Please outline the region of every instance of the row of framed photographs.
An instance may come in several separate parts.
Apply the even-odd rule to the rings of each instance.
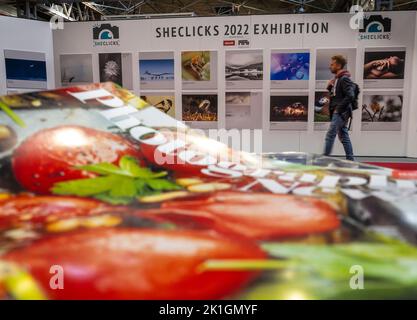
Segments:
[[[385,48],[365,48],[363,68],[364,89],[381,88],[403,88],[405,67],[406,52],[405,48]],[[271,89],[308,89],[311,70],[311,50],[271,50],[269,77],[271,84]],[[241,89],[262,89],[265,71],[263,59],[263,50],[226,50],[225,55],[225,78],[226,88],[230,90]],[[182,51],[181,56],[181,77],[183,90],[217,89],[217,70],[218,60],[217,51]],[[174,52],[140,52],[138,64],[141,90],[173,90],[175,85],[174,58]],[[132,61],[132,53],[98,53],[100,81],[113,81],[129,89],[133,88]],[[62,54],[60,58],[61,82],[63,86],[91,83],[93,79],[92,54]],[[347,58],[348,63],[347,68],[355,79],[356,61],[356,48],[345,48],[343,49],[317,49],[316,56],[316,88],[325,89],[328,80],[334,77],[329,70],[330,58],[335,55],[342,55]]]
[[[363,70],[364,88],[403,88],[405,67],[406,52],[404,48],[367,48],[365,52]],[[307,89],[310,77],[310,50],[272,50],[271,55],[269,76],[271,83],[271,89]],[[46,57],[44,53],[4,49],[7,88],[45,89],[47,85]],[[262,89],[264,76],[263,50],[231,50],[225,52],[225,80],[227,89]],[[181,74],[183,90],[217,89],[217,51],[186,51],[181,53]],[[141,90],[173,90],[175,77],[174,68],[174,52],[140,52],[138,61],[140,84]],[[112,81],[133,90],[132,53],[99,53],[99,72],[100,82],[107,81]],[[92,54],[62,54],[60,60],[61,86],[67,86],[93,83],[93,71]],[[331,57],[338,54],[345,56],[348,61],[347,67],[355,79],[356,55],[356,49],[351,48],[343,49],[317,49],[316,70],[316,89],[325,88],[327,81],[333,77],[329,70],[329,62]]]
[[[271,93],[269,107],[269,130],[307,130],[310,117],[314,122],[314,130],[320,131],[327,130],[330,121],[328,92],[316,90],[314,102],[314,116],[309,116],[309,93]],[[363,102],[360,108],[360,112],[355,112],[356,116],[361,115],[361,131],[400,131],[403,111],[403,95],[402,90],[397,91],[368,91],[363,93]],[[262,106],[263,100],[261,91],[226,92],[225,99],[225,129],[262,129]],[[180,119],[194,128],[208,129],[217,128],[218,114],[218,95],[214,93],[197,94],[193,93],[182,93],[182,107]],[[166,92],[162,93],[149,92],[141,94],[141,98],[170,116],[176,117],[176,106],[174,92]]]

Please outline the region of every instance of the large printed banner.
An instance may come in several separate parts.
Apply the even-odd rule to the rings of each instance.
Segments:
[[[417,298],[417,250],[416,246],[417,172],[398,171],[308,154],[290,153],[256,155],[228,149],[225,145],[198,134],[157,107],[148,105],[160,99],[144,101],[111,82],[40,92],[0,97],[0,297],[9,299],[248,299]]]

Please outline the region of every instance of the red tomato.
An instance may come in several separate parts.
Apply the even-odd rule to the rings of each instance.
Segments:
[[[78,216],[92,215],[111,210],[117,210],[117,207],[111,207],[97,200],[73,197],[53,196],[18,196],[9,198],[5,201],[0,202],[0,228],[8,227],[21,222],[28,221],[35,223],[44,223],[48,216],[55,216],[60,219],[68,218]]]
[[[238,271],[202,271],[197,268],[204,262],[210,259],[265,259],[265,253],[252,242],[238,241],[222,236],[193,231],[176,231],[141,229],[125,229],[97,229],[58,236],[41,240],[29,246],[6,254],[3,259],[15,262],[27,268],[51,298],[56,299],[214,299],[228,296],[245,284],[257,273]],[[49,284],[52,276],[49,271],[52,265],[60,265],[64,271],[64,290],[51,290]]]
[[[258,239],[264,239],[306,235],[312,233],[318,233],[330,231],[339,227],[340,223],[334,208],[324,201],[319,199],[308,197],[302,197],[291,195],[282,195],[263,193],[219,192],[202,199],[188,200],[186,199],[162,203],[162,208],[189,211],[188,215],[204,216],[210,215],[216,222],[218,229],[228,229],[247,237]]]
[[[12,162],[14,175],[19,183],[27,190],[39,193],[46,194],[50,192],[50,188],[57,182],[94,176],[93,174],[73,168],[76,166],[95,164],[103,162],[118,164],[120,158],[125,155],[130,155],[140,159],[141,155],[137,147],[132,143],[126,139],[115,134],[79,126],[60,126],[54,128],[42,130],[27,138],[15,151]]]

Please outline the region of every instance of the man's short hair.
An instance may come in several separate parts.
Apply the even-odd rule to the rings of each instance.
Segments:
[[[335,62],[341,65],[342,69],[345,68],[345,67],[347,63],[347,59],[342,55],[336,55],[331,58],[332,60],[337,61]]]

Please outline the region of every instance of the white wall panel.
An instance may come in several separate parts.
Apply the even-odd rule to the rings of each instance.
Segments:
[[[7,94],[6,83],[6,74],[4,56],[4,49],[34,52],[40,52],[45,54],[46,61],[47,81],[47,87],[50,89],[54,88],[55,84],[54,73],[54,52],[52,40],[52,32],[49,23],[31,20],[0,16],[0,94]]]

